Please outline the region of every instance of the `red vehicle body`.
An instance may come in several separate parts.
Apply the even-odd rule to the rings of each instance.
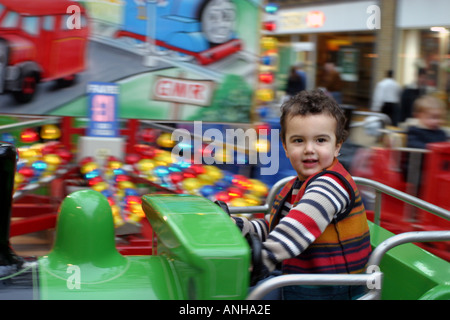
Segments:
[[[0,0],[0,93],[12,92],[18,102],[27,102],[33,99],[37,83],[41,81],[57,80],[68,81],[74,79],[75,75],[86,68],[88,37],[89,33],[85,9],[77,2],[66,0],[36,0],[32,1],[22,0]]]
[[[450,142],[428,143],[424,156],[422,168],[415,168],[421,175],[421,179],[416,196],[439,207],[450,210],[450,199],[448,191],[450,187]],[[388,148],[374,148],[372,149],[361,149],[356,155],[353,161],[351,171],[352,175],[377,181],[396,189],[410,194],[411,184],[405,180],[404,173],[397,167],[399,152]],[[391,196],[384,194],[382,202],[383,204],[381,220],[381,226],[396,234],[413,231],[450,230],[450,222],[423,210],[417,210],[413,207]],[[417,244],[430,252],[450,262],[450,242],[428,242]],[[369,219],[374,220],[369,211]]]

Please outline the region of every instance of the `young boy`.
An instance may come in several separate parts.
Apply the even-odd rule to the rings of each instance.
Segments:
[[[417,120],[417,125],[411,126],[408,128],[407,139],[407,147],[414,148],[425,149],[428,143],[439,142],[444,142],[448,139],[445,131],[441,129],[441,127],[444,121],[446,110],[443,101],[435,97],[427,95],[429,96],[424,96],[418,99],[414,102],[414,115]]]
[[[265,220],[247,220],[243,218],[235,218],[236,224],[240,227],[244,234],[250,231],[256,232],[263,242],[263,263],[267,275],[280,267],[283,274],[312,273],[358,273],[363,272],[371,252],[368,226],[365,211],[356,185],[349,174],[337,160],[340,149],[347,136],[344,113],[336,102],[319,90],[302,92],[283,104],[281,119],[281,138],[285,152],[297,174],[296,178],[287,183],[275,199],[268,224]],[[351,299],[362,293],[363,288],[351,286],[289,286],[283,288],[283,299]]]

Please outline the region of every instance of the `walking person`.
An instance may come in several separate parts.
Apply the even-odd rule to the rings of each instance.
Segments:
[[[393,70],[388,70],[385,78],[378,82],[375,88],[373,96],[371,110],[375,112],[381,112],[389,116],[390,119],[393,126],[397,126],[398,124],[400,112],[400,107],[401,87],[393,77]]]

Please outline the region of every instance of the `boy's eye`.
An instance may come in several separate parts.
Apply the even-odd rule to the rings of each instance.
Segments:
[[[327,141],[326,138],[319,138],[316,140],[320,143],[323,143]]]
[[[303,142],[303,139],[299,138],[296,138],[295,140],[294,138],[292,142],[295,143],[299,143]]]

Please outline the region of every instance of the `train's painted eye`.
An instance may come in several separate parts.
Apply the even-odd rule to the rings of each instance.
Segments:
[[[235,11],[233,10],[224,10],[223,13],[223,20],[226,21],[234,22],[235,20]]]
[[[212,0],[206,4],[201,14],[202,31],[209,42],[217,44],[225,43],[231,39],[234,29],[234,25],[236,17],[236,10],[235,6],[232,2],[225,0]]]

